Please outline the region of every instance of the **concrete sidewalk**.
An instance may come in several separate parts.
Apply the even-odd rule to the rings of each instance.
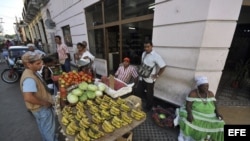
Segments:
[[[226,124],[242,124],[246,125],[244,124],[250,125],[250,107],[246,106],[218,106],[219,111],[222,115]]]

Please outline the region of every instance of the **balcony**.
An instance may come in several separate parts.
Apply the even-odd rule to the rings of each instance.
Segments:
[[[40,10],[40,8],[46,5],[49,1],[50,0],[25,0],[24,4],[23,17],[23,18],[26,23],[30,23],[33,20]]]

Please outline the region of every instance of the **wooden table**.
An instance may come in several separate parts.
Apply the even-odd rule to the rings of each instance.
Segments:
[[[145,118],[139,121],[135,120],[134,119],[132,123],[126,126],[124,126],[118,129],[115,129],[115,131],[111,133],[104,133],[106,134],[102,137],[96,140],[93,141],[114,141],[125,134],[132,130],[141,124],[147,119]],[[66,131],[66,126],[64,126],[61,122],[62,115],[60,114],[58,114],[58,118],[61,126],[64,131],[65,134]],[[75,136],[71,136],[66,134],[66,136],[69,140],[70,141],[74,141]]]
[[[122,127],[118,129],[115,129],[115,131],[111,133],[105,133],[104,131],[105,135],[104,136],[94,141],[114,141],[125,134],[129,132],[141,124],[146,120],[146,116],[145,118],[139,121],[138,121],[134,119],[132,123]],[[60,125],[61,125],[63,130],[64,130],[64,133],[66,133],[66,126],[65,126],[61,123],[61,119],[62,117],[60,107],[58,107],[57,106],[56,111]],[[75,136],[71,136],[66,134],[66,136],[69,140],[67,141],[74,141]],[[57,101],[58,103],[58,100]]]

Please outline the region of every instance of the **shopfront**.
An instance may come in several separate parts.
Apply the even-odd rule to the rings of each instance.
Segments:
[[[142,53],[143,49],[143,44],[144,40],[152,40],[154,6],[153,8],[152,4],[154,3],[154,0],[139,0],[135,1],[131,0],[130,1],[114,0],[104,0],[106,1],[101,1],[90,6],[85,9],[86,21],[88,33],[89,45],[90,52],[94,54],[98,58],[107,60],[108,73],[114,73],[118,67],[121,62],[122,58],[127,57],[131,58],[131,64],[136,65],[140,64],[140,57]]]

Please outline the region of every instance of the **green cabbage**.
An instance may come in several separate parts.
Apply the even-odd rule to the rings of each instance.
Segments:
[[[68,94],[67,97],[68,102],[72,104],[74,104],[78,102],[78,96],[72,94]]]
[[[73,95],[80,96],[84,93],[83,92],[80,88],[75,88],[77,89],[72,90],[72,92],[71,92]]]
[[[86,94],[83,94],[83,95],[79,97],[79,101],[83,102],[87,100],[88,98]]]
[[[98,90],[96,92],[95,90],[95,95],[98,96],[103,96],[103,92]]]
[[[82,90],[87,90],[88,86],[89,85],[85,82],[81,82],[78,87]]]
[[[89,84],[88,86],[88,90],[93,91],[95,91],[99,88],[97,86],[93,84]]]
[[[99,91],[103,91],[107,88],[106,87],[104,84],[100,83],[98,85],[98,89]]]
[[[95,92],[93,91],[87,91],[86,93],[88,98],[90,99],[94,99],[96,96]]]

